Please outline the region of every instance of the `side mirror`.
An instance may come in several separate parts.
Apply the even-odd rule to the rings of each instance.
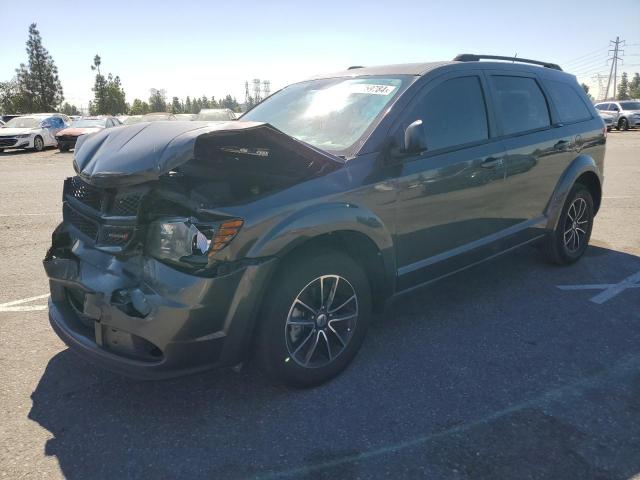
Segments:
[[[404,138],[404,147],[405,153],[418,153],[427,149],[426,142],[422,120],[416,120],[406,128]]]

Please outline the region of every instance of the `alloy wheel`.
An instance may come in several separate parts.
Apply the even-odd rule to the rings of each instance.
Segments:
[[[355,290],[349,281],[338,275],[323,275],[308,283],[298,294],[290,308],[285,326],[285,336],[289,359],[306,368],[317,368],[325,366],[332,362],[345,350],[353,335],[358,317],[358,300]]]
[[[586,241],[589,219],[587,203],[585,199],[577,197],[571,204],[567,211],[564,227],[564,244],[568,252],[573,254],[582,248]]]
[[[44,144],[43,146],[43,141],[40,137],[36,137],[34,140],[34,146],[35,150],[39,151],[43,150]]]

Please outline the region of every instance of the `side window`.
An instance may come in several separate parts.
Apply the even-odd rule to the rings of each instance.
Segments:
[[[570,84],[557,81],[549,80],[544,82],[546,86],[559,115],[560,121],[566,123],[571,123],[591,119],[591,113],[576,90]]]
[[[600,105],[596,105],[595,108],[602,111],[605,110],[607,110],[607,105],[605,104],[598,104]]]
[[[433,89],[417,104],[417,118],[422,120],[426,137],[428,151],[480,141],[488,138],[488,128],[486,108],[481,84],[478,77],[472,76],[447,80]]]
[[[492,81],[496,95],[496,111],[501,119],[504,134],[506,135],[544,128],[550,126],[550,118],[547,104],[544,96],[540,88],[534,79],[526,77],[502,76],[492,76]]]
[[[609,111],[619,111],[619,107],[616,104],[612,103],[610,104],[609,105]]]

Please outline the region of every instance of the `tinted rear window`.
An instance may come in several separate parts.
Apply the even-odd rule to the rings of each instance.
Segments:
[[[550,126],[549,112],[545,98],[535,79],[524,77],[502,76],[493,76],[492,80],[496,95],[496,110],[501,120],[504,135],[508,135],[543,128]]]
[[[548,80],[545,84],[559,115],[560,121],[564,123],[571,123],[590,119],[591,115],[589,110],[576,90],[570,84],[558,81]]]

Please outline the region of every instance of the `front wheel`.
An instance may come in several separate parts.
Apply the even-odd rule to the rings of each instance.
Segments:
[[[34,150],[38,152],[43,151],[44,147],[44,143],[42,138],[40,136],[36,136],[34,140]]]
[[[305,387],[321,384],[340,373],[352,360],[361,346],[368,326],[371,309],[371,297],[368,280],[362,268],[347,255],[334,251],[312,252],[290,259],[280,271],[267,294],[257,341],[259,366],[270,376],[281,382],[294,386]]]
[[[589,191],[584,185],[577,183],[573,187],[568,196],[555,229],[545,241],[544,250],[547,258],[550,262],[561,265],[565,265],[573,263],[583,256],[587,248],[593,226],[594,212],[593,199]]]

